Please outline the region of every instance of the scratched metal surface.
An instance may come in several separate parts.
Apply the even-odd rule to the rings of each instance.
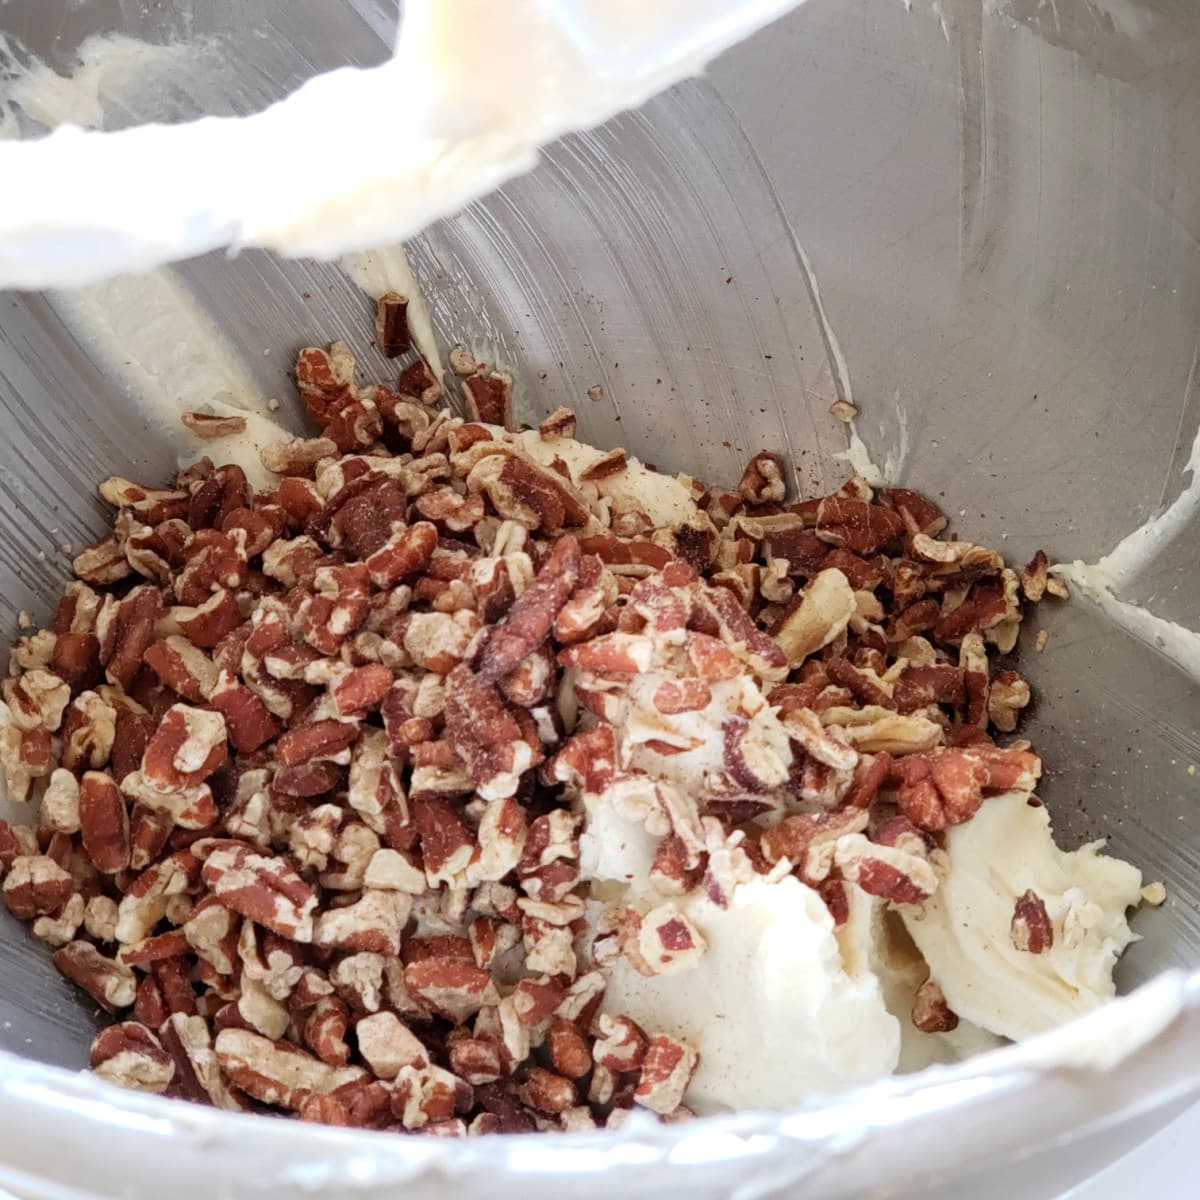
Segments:
[[[867,444],[904,482],[938,496],[964,535],[1001,545],[1019,561],[1041,545],[1056,559],[1093,559],[1180,494],[1200,412],[1196,375],[1200,270],[1200,91],[1194,87],[1200,12],[1190,0],[940,0],[810,0],[791,17],[723,58],[709,75],[595,131],[552,146],[534,173],[416,240],[410,254],[440,326],[515,370],[526,420],[567,402],[579,410],[582,436],[715,481],[735,478],[744,457],[765,444],[791,455],[799,487],[816,490],[839,479],[843,430],[825,414],[838,389],[851,389]],[[1137,916],[1144,939],[1125,956],[1120,979],[1131,985],[1170,965],[1200,965],[1200,773],[1200,686],[1081,603],[1039,613],[1050,639],[1044,654],[1022,656],[1040,699],[1028,728],[1050,768],[1044,794],[1067,842],[1107,835],[1115,849],[1169,884],[1168,906]],[[104,521],[92,484],[103,473],[164,476],[174,453],[136,401],[87,358],[50,297],[0,294],[0,638],[13,634],[19,609],[45,616],[67,573],[60,545],[80,546]],[[261,107],[317,70],[384,56],[396,16],[388,0],[169,3],[10,1],[0,6],[0,28],[65,72],[81,39],[98,29],[217,45],[195,80],[107,108],[107,125]],[[266,394],[285,394],[287,353],[303,340],[342,335],[372,369],[365,301],[335,268],[248,255],[187,263],[177,276],[220,326]],[[81,1066],[93,1018],[5,913],[0,919],[0,1047],[66,1066]],[[1193,522],[1129,590],[1171,619],[1199,627],[1200,561]]]

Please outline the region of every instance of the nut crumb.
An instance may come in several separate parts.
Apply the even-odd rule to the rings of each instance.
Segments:
[[[1045,648],[1049,639],[1049,631],[1046,629],[1042,629],[1037,632],[1035,643],[1035,651],[1041,653]]]
[[[466,348],[460,344],[453,347],[449,353],[448,360],[451,370],[457,375],[463,377],[470,376],[484,369],[485,365],[477,360]]]
[[[831,405],[829,410],[830,414],[840,421],[847,423],[851,421],[857,416],[859,411],[857,407],[852,403],[843,399],[838,399]]]
[[[1160,881],[1154,881],[1142,887],[1141,894],[1144,902],[1153,907],[1158,907],[1164,904],[1167,898],[1167,891],[1164,884]]]

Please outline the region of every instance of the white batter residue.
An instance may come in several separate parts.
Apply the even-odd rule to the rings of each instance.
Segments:
[[[1169,546],[1191,527],[1200,511],[1200,433],[1198,429],[1184,471],[1190,475],[1190,482],[1164,512],[1144,523],[1125,537],[1112,551],[1094,563],[1079,561],[1054,565],[1051,569],[1093,603],[1120,628],[1158,651],[1192,677],[1200,678],[1200,632],[1156,615],[1144,607],[1121,599],[1119,592],[1135,580]]]
[[[118,33],[92,35],[81,43],[76,53],[78,64],[69,74],[61,74],[45,63],[34,59],[24,62],[10,43],[0,35],[0,110],[10,113],[9,136],[16,136],[18,126],[12,111],[18,108],[26,118],[48,129],[67,122],[88,129],[99,129],[114,108],[119,109],[138,102],[166,82],[192,70],[198,56],[210,53],[210,46],[194,43],[152,44]]]
[[[1019,1041],[1065,1024],[1072,1018],[1091,1011],[1116,994],[1112,974],[1118,956],[1134,938],[1127,921],[1126,911],[1141,902],[1141,874],[1133,865],[1100,852],[1101,842],[1064,852],[1054,844],[1047,810],[1022,791],[988,799],[970,820],[947,831],[944,843],[949,863],[938,891],[922,904],[899,909],[906,927],[956,1014],[993,1033]],[[1049,945],[1038,953],[1019,947],[1011,930],[1017,900],[1032,891],[1041,901],[1051,928]]]
[[[728,908],[719,908],[699,889],[678,903],[708,943],[706,952],[693,971],[646,978],[620,958],[609,967],[604,1009],[687,1040],[700,1051],[700,1064],[687,1093],[688,1103],[702,1113],[729,1108],[785,1108],[815,1094],[833,1093],[893,1072],[900,1055],[900,1025],[884,1005],[878,982],[869,969],[847,972],[828,910],[816,892],[790,876],[776,883],[757,880],[736,887]]]
[[[41,140],[0,143],[0,177],[22,179],[22,187],[0,189],[0,286],[47,287],[86,283],[119,271],[139,271],[225,246],[269,248],[287,256],[326,257],[398,241],[534,165],[538,147],[571,130],[588,128],[701,70],[716,53],[794,6],[797,0],[660,0],[565,0],[553,5],[534,0],[408,0],[394,57],[376,68],[342,68],[309,80],[283,101],[246,118],[211,117],[182,124],[90,133],[65,125]],[[313,160],[337,169],[304,169]],[[388,136],[379,136],[384,113]]]
[[[274,478],[264,469],[259,457],[260,447],[290,438],[297,430],[283,427],[279,414],[273,413],[235,349],[168,268],[137,277],[124,277],[54,295],[55,306],[92,357],[108,377],[119,381],[152,421],[177,445],[181,467],[206,454],[240,465],[254,486],[274,487]],[[214,444],[195,437],[180,421],[181,414],[190,410],[245,417],[247,431]]]

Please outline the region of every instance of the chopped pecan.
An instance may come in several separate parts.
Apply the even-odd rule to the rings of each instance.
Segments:
[[[748,462],[738,487],[739,494],[747,503],[761,505],[782,503],[786,497],[786,485],[782,458],[777,454],[763,450]]]
[[[317,900],[314,891],[283,859],[257,853],[252,847],[236,842],[217,842],[205,857],[202,873],[203,880],[221,904],[283,936],[299,942],[311,942],[313,938],[313,921]]]
[[[79,799],[79,783],[71,772],[62,768],[58,768],[51,772],[46,788],[43,794],[39,816],[40,827],[55,833],[70,834],[78,833],[80,826]]]
[[[916,847],[891,846],[873,843],[860,834],[850,834],[838,839],[835,850],[835,862],[847,881],[858,884],[864,891],[899,905],[918,904],[929,898],[937,888],[937,876],[928,860],[923,843],[918,842]]]
[[[114,1014],[121,1009],[131,1007],[136,997],[136,980],[133,970],[123,964],[105,957],[89,942],[76,940],[56,951],[52,956],[53,963],[65,977],[88,993],[106,1011]]]
[[[573,411],[565,406],[560,406],[539,424],[539,433],[543,439],[560,438],[574,438],[576,430],[576,417]]]
[[[63,716],[71,697],[70,688],[58,675],[46,670],[32,669],[14,678],[3,680],[3,695],[16,726],[23,731],[45,730],[49,732],[57,731],[62,723]]]
[[[1013,670],[999,671],[991,680],[988,693],[987,710],[989,720],[1001,732],[1011,733],[1016,729],[1020,714],[1031,702],[1031,690],[1027,681]]]
[[[466,395],[468,416],[470,420],[512,429],[512,399],[513,379],[507,373],[476,370],[465,378],[463,384]]]
[[[239,753],[251,753],[278,735],[281,729],[280,721],[249,688],[237,682],[226,672],[222,672],[209,697],[212,707],[223,716],[230,742]]]
[[[132,568],[126,556],[124,548],[115,535],[109,534],[98,539],[73,559],[72,567],[77,577],[85,582],[103,586],[119,582],[132,573]]]
[[[1054,946],[1054,930],[1044,902],[1031,888],[1017,898],[1011,923],[1011,938],[1013,946],[1018,950],[1034,954],[1041,954]]]
[[[430,886],[435,886],[440,882],[452,882],[464,871],[471,860],[475,847],[475,839],[447,800],[439,798],[413,797],[411,801],[413,816],[419,833],[425,873]]]
[[[338,447],[332,439],[325,437],[306,439],[294,438],[289,441],[265,446],[260,451],[260,458],[264,467],[270,472],[283,476],[310,474],[320,460],[336,455]]]
[[[524,1081],[518,1088],[518,1096],[523,1102],[536,1111],[550,1115],[560,1114],[575,1106],[578,1096],[576,1086],[572,1080],[539,1067],[531,1067]]]
[[[125,801],[119,789],[110,776],[102,772],[90,771],[83,775],[78,791],[79,821],[83,848],[94,867],[103,874],[114,874],[129,868],[131,848],[129,818]]]
[[[634,1093],[634,1102],[665,1116],[675,1111],[682,1102],[685,1091],[698,1064],[699,1054],[686,1043],[663,1034],[656,1034],[650,1038],[643,1061],[638,1083]]]
[[[304,347],[298,353],[296,367],[297,388],[309,414],[322,424],[336,415],[341,408],[355,401],[357,393],[354,384],[355,360],[344,343],[334,342],[327,351],[316,347]]]
[[[21,920],[31,920],[38,915],[54,913],[63,906],[75,890],[76,885],[72,875],[51,858],[43,855],[21,855],[13,858],[3,881],[4,898],[12,914]]]
[[[894,765],[894,773],[899,782],[898,800],[902,811],[921,828],[937,831],[970,819],[982,804],[984,791],[1031,790],[1040,775],[1042,765],[1036,755],[1024,750],[980,746],[960,749],[944,749],[929,755],[918,754],[899,759]]]
[[[882,506],[857,499],[830,496],[821,500],[817,506],[815,515],[816,533],[822,540],[864,556],[876,554],[905,533],[905,521],[898,513]]]
[[[932,502],[918,493],[905,488],[888,488],[879,492],[877,496],[879,503],[901,515],[911,535],[920,533],[934,538],[946,528],[947,520]]]
[[[142,778],[151,789],[163,792],[178,792],[198,786],[222,764],[227,756],[226,731],[224,719],[219,712],[176,704],[169,708],[146,746],[141,763]]]
[[[642,917],[638,934],[638,946],[640,953],[639,970],[644,963],[652,975],[678,974],[695,968],[708,947],[696,925],[672,903],[668,902],[659,906]]]
[[[407,314],[409,299],[395,292],[386,292],[377,299],[375,320],[376,340],[381,352],[388,358],[396,358],[411,350],[412,341]]]
[[[413,903],[408,896],[398,891],[368,889],[352,904],[323,912],[317,918],[314,926],[313,943],[320,948],[395,955],[399,953],[402,933]]]
[[[470,963],[452,959],[438,958],[412,963],[404,968],[404,981],[409,991],[418,996],[452,1020],[460,1023],[485,1005],[498,1003],[499,997],[489,972]]]
[[[175,1074],[174,1062],[153,1033],[143,1025],[136,1022],[125,1022],[106,1028],[93,1040],[90,1051],[91,1067],[98,1075],[119,1086],[159,1094],[167,1089]]]
[[[421,521],[414,524],[394,529],[385,541],[366,560],[372,582],[379,588],[391,588],[401,580],[425,569],[438,545],[437,527],[428,521]]]
[[[97,619],[96,634],[99,640],[99,659],[110,683],[128,688],[141,665],[143,655],[154,637],[155,625],[163,605],[159,588],[146,584],[134,588],[120,601],[111,596],[107,597]]]
[[[212,659],[187,639],[173,635],[149,645],[142,659],[159,677],[165,685],[173,689],[184,699],[196,704],[203,704],[208,701],[217,684],[218,670]]]
[[[1031,561],[1020,571],[1020,579],[1022,591],[1028,600],[1035,603],[1041,600],[1046,592],[1049,578],[1048,571],[1049,561],[1044,551],[1038,550]]]
[[[832,641],[845,631],[856,608],[855,596],[844,573],[836,568],[819,571],[790,605],[774,631],[774,637],[786,654],[789,664],[794,666]]]
[[[326,761],[344,764],[350,761],[350,748],[357,738],[360,730],[356,724],[338,720],[321,720],[295,728],[282,735],[276,743],[275,752],[279,762],[285,766],[301,766],[316,762]]]
[[[461,664],[448,675],[445,715],[447,733],[466,761],[479,794],[484,800],[498,800],[515,794],[522,775],[541,760],[541,748],[532,746],[525,736],[515,710],[510,710],[495,687],[472,673],[465,664]]]
[[[919,987],[914,997],[911,1013],[912,1024],[919,1030],[926,1033],[938,1033],[951,1032],[958,1027],[959,1018],[949,1007],[942,989],[930,978]]]
[[[493,682],[511,673],[527,655],[539,647],[549,635],[556,617],[570,596],[579,577],[581,554],[579,543],[574,537],[568,535],[559,539],[532,583],[512,606],[503,621],[492,630],[479,662],[479,677],[486,682]]]
[[[214,1045],[217,1060],[229,1081],[250,1096],[264,1103],[297,1111],[311,1095],[327,1095],[345,1085],[367,1080],[366,1072],[360,1067],[333,1067],[313,1057],[296,1046],[284,1041],[275,1042],[251,1031],[235,1028],[225,1028],[217,1035]]]
[[[195,435],[207,441],[242,434],[248,425],[245,417],[234,415],[221,416],[216,414],[188,411],[181,415],[182,423]]]
[[[618,1074],[639,1070],[650,1042],[647,1035],[633,1020],[625,1016],[602,1013],[596,1019],[595,1031],[597,1036],[592,1053],[596,1063]]]
[[[360,1053],[377,1076],[386,1080],[393,1080],[404,1067],[423,1068],[430,1064],[429,1054],[424,1045],[394,1013],[385,1011],[359,1019],[355,1030]]]

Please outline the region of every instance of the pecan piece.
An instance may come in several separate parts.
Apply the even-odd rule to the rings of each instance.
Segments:
[[[348,348],[342,342],[334,342],[327,351],[316,347],[303,347],[297,355],[296,370],[297,388],[309,414],[322,425],[357,398],[354,382],[355,361]]]
[[[79,806],[81,838],[84,850],[93,866],[103,874],[114,874],[129,868],[131,849],[129,817],[125,801],[119,789],[110,776],[103,772],[89,771],[83,775],[79,788]]]
[[[395,586],[400,580],[424,570],[428,565],[438,544],[438,528],[428,521],[421,521],[392,531],[385,542],[365,560],[372,582],[378,587],[386,589]]]
[[[90,943],[76,940],[56,951],[51,957],[55,966],[65,977],[88,993],[103,1008],[111,1014],[133,1005],[136,997],[136,979],[132,969],[121,963],[105,957]]]
[[[1017,950],[1039,955],[1052,948],[1054,943],[1054,930],[1044,902],[1032,889],[1028,889],[1016,900],[1010,929],[1012,944]]]
[[[10,910],[18,919],[29,921],[40,915],[57,912],[67,901],[76,889],[76,883],[70,873],[48,856],[22,854],[14,857],[3,882],[3,896]]]
[[[143,654],[154,638],[154,628],[162,607],[161,595],[157,587],[145,584],[134,588],[120,602],[108,596],[97,618],[96,632],[99,642],[99,661],[105,668],[108,682],[127,689],[141,666]]]
[[[224,719],[219,712],[177,704],[169,708],[148,743],[142,757],[141,768],[142,777],[149,787],[162,792],[176,792],[196,787],[220,767],[227,757],[226,731]]]
[[[423,1044],[394,1012],[384,1011],[361,1018],[354,1029],[360,1052],[370,1067],[382,1080],[393,1080],[405,1066],[420,1069],[430,1065],[429,1053]]]
[[[412,341],[407,314],[409,299],[395,292],[388,292],[377,298],[375,320],[376,340],[381,352],[388,358],[396,358],[411,350]]]
[[[593,1056],[596,1063],[616,1073],[635,1071],[641,1067],[649,1044],[649,1039],[642,1029],[629,1017],[603,1013],[597,1017],[595,1030],[597,1037],[593,1047]]]
[[[1048,572],[1049,562],[1048,558],[1044,551],[1038,550],[1031,561],[1020,571],[1020,579],[1022,591],[1027,599],[1032,602],[1037,602],[1041,600],[1046,592],[1049,578]]]
[[[525,1080],[516,1090],[521,1101],[534,1110],[549,1115],[558,1115],[575,1106],[578,1096],[576,1086],[572,1080],[540,1067],[531,1067],[528,1072]]]
[[[949,1007],[942,989],[930,978],[920,986],[915,994],[911,1012],[912,1023],[919,1030],[926,1033],[938,1033],[951,1032],[958,1027],[959,1018]]]
[[[124,1022],[104,1029],[93,1041],[90,1050],[90,1064],[96,1073],[110,1082],[122,1087],[159,1094],[166,1090],[175,1075],[174,1061],[151,1031],[138,1022]]]
[[[73,561],[72,566],[77,577],[85,582],[103,586],[118,582],[132,573],[132,568],[126,556],[124,548],[113,533],[102,537],[83,550]]]
[[[360,1067],[332,1067],[288,1042],[275,1042],[252,1031],[227,1027],[217,1034],[214,1045],[217,1060],[226,1076],[232,1084],[261,1102],[296,1111],[313,1095],[327,1095],[345,1085],[367,1080],[367,1073]]]
[[[223,671],[209,698],[214,709],[224,717],[229,739],[238,752],[246,754],[253,752],[280,733],[281,722],[249,688],[248,689]]]
[[[879,492],[877,498],[879,503],[899,514],[912,534],[920,533],[932,538],[942,532],[947,526],[947,520],[932,502],[917,492],[902,488],[889,488]]]
[[[663,1034],[656,1034],[650,1038],[633,1098],[635,1102],[661,1115],[666,1115],[675,1111],[682,1102],[685,1091],[698,1064],[699,1056],[695,1049],[686,1043]]]
[[[258,853],[247,844],[235,842],[220,842],[207,854],[202,871],[203,880],[221,904],[279,934],[298,942],[311,942],[313,938],[313,920],[317,902],[315,892],[283,859]]]
[[[187,410],[181,417],[182,423],[195,435],[206,440],[212,440],[244,433],[247,426],[246,417],[234,415],[224,416]]]
[[[359,732],[357,724],[336,720],[322,720],[290,730],[281,736],[276,744],[275,751],[279,763],[285,766],[300,766],[315,762],[328,761],[344,764],[350,761],[349,747],[357,740]]]
[[[142,659],[165,684],[185,699],[195,704],[203,704],[207,702],[217,684],[218,670],[211,658],[187,639],[174,634],[161,641],[151,643]]]
[[[468,419],[512,429],[512,399],[513,381],[511,375],[501,372],[487,372],[477,370],[465,378],[463,385],[466,393]]]
[[[818,572],[805,588],[789,605],[774,631],[774,637],[786,655],[789,665],[797,666],[809,656],[833,641],[845,631],[856,611],[855,595],[844,573],[835,567]]]
[[[928,861],[924,843],[916,838],[915,844],[902,846],[877,844],[871,842],[860,834],[851,834],[838,839],[835,850],[835,862],[848,882],[855,883],[870,895],[875,895],[898,905],[918,904],[929,898],[937,888],[937,876]]]
[[[177,1013],[168,1016],[157,1032],[164,1048],[172,1057],[175,1067],[175,1085],[185,1098],[227,1110],[240,1111],[246,1106],[225,1080],[213,1049],[211,1036],[204,1020],[199,1016]]]
[[[494,682],[513,671],[527,655],[539,647],[549,635],[556,617],[569,598],[579,577],[581,554],[579,542],[572,536],[567,535],[558,539],[545,563],[533,581],[511,607],[503,621],[493,628],[479,661],[479,677],[486,682]]]
[[[862,556],[876,554],[903,535],[906,527],[902,517],[890,509],[858,499],[830,496],[820,501],[816,509],[816,535],[832,545],[842,547]]]
[[[780,504],[786,499],[786,483],[782,458],[777,454],[767,451],[762,451],[753,457],[747,464],[738,487],[738,493],[748,503],[757,505]]]
[[[447,733],[468,764],[473,781],[481,797],[491,801],[500,800],[516,794],[522,774],[541,761],[541,747],[534,748],[525,737],[516,715],[519,710],[509,709],[496,687],[473,674],[465,664],[461,664],[448,675],[445,715]]]
[[[408,990],[454,1021],[461,1023],[485,1005],[499,1003],[499,997],[489,972],[478,967],[472,962],[443,958],[433,958],[410,964],[404,968],[404,982]]]

